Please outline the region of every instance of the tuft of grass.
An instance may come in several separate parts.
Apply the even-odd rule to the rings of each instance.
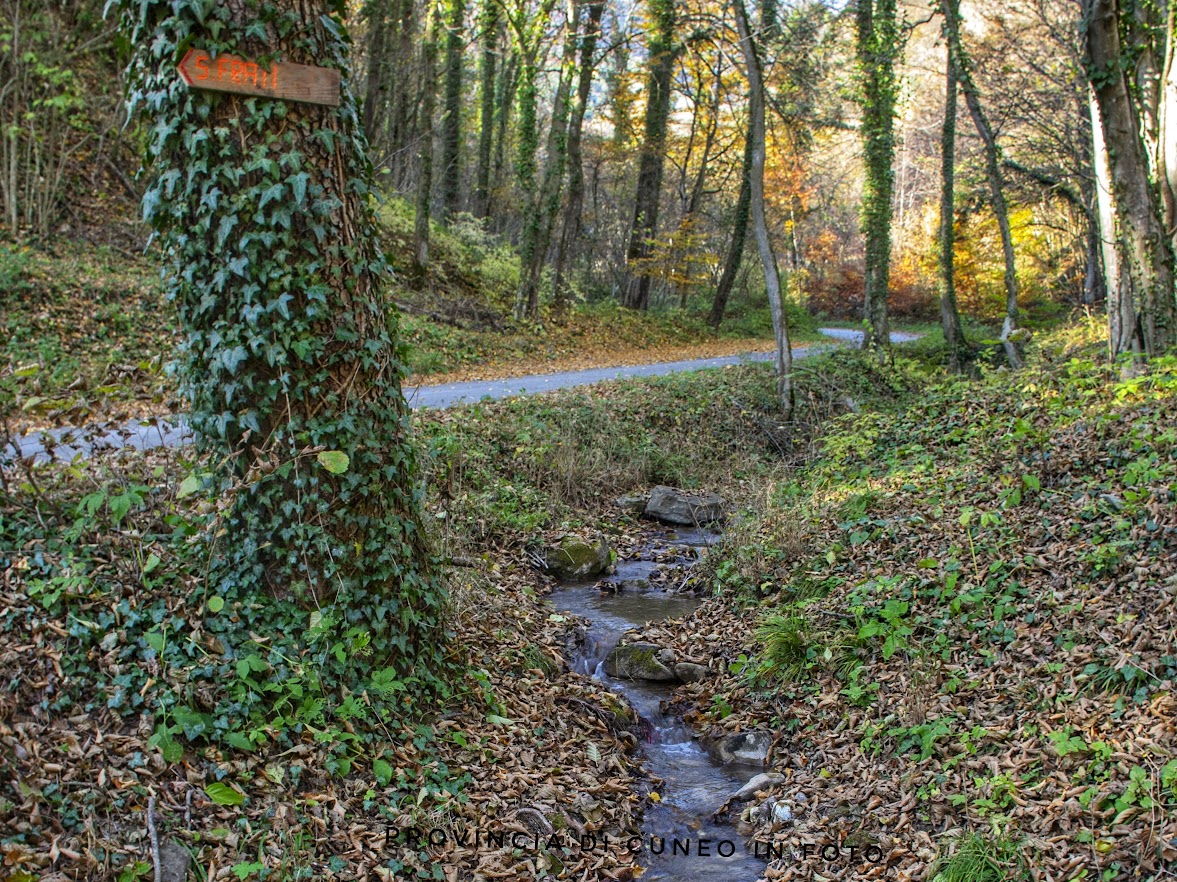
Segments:
[[[974,832],[957,841],[949,854],[938,859],[931,871],[930,882],[1010,882],[1029,878],[1027,865],[1022,855],[1021,845],[1016,840],[1006,837],[990,839]]]
[[[764,645],[754,677],[761,682],[769,681],[796,682],[804,677],[812,660],[817,656],[816,641],[807,621],[801,616],[784,616],[774,613],[764,619],[755,632],[756,639]]]

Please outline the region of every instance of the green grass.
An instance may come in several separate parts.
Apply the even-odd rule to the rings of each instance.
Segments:
[[[979,834],[968,834],[961,839],[949,855],[938,860],[930,872],[930,882],[1010,882],[1029,878],[1028,868],[1022,856],[1020,844],[1009,838],[988,838]]]

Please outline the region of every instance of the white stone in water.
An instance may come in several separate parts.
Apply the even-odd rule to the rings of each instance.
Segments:
[[[765,790],[774,784],[779,783],[785,780],[784,776],[775,772],[769,772],[756,775],[745,784],[734,796],[735,800],[745,801],[753,798],[757,791]]]

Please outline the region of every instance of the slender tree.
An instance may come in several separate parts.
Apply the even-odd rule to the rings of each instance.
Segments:
[[[777,391],[784,419],[791,419],[794,403],[792,372],[792,356],[787,323],[783,305],[783,295],[779,268],[772,244],[765,211],[764,176],[766,145],[765,95],[762,70],[755,43],[752,36],[743,0],[733,0],[732,5],[735,17],[741,52],[744,58],[749,87],[749,140],[752,144],[752,162],[750,178],[752,222],[763,269],[774,330],[776,353]]]
[[[626,255],[625,284],[621,299],[622,305],[630,309],[643,310],[648,309],[651,281],[648,265],[658,228],[658,217],[665,158],[665,147],[670,105],[673,72],[676,59],[676,0],[647,0],[651,19],[648,46],[649,57],[645,122],[631,230]]]
[[[561,202],[562,186],[567,158],[567,139],[569,119],[569,97],[575,70],[581,5],[579,0],[570,0],[565,19],[565,37],[561,67],[553,102],[543,175],[524,224],[521,252],[523,258],[515,310],[517,318],[538,317],[540,280]]]
[[[967,106],[984,148],[986,175],[990,188],[990,203],[997,221],[1002,247],[1005,272],[1006,310],[1001,337],[1010,368],[1017,369],[1022,365],[1022,354],[1017,332],[1019,319],[1018,288],[1014,248],[1002,173],[1001,151],[996,139],[996,135],[980,101],[980,96],[973,77],[970,62],[962,43],[960,31],[959,0],[943,0],[941,7],[954,73],[965,96]]]
[[[367,70],[364,106],[364,128],[369,144],[376,139],[382,126],[385,103],[386,79],[388,72],[387,31],[388,0],[369,0],[362,9],[369,35],[367,50]]]
[[[743,159],[741,167],[740,186],[731,224],[731,233],[721,275],[716,289],[708,321],[713,329],[718,330],[724,316],[729,298],[739,271],[745,247],[751,200],[751,176],[753,171],[754,145],[751,135],[746,135]]]
[[[898,88],[895,68],[903,43],[896,0],[855,0],[856,51],[860,78],[861,127],[864,149],[864,186],[862,221],[865,238],[864,313],[866,324],[864,347],[884,349],[889,347],[888,301],[894,182],[893,160],[895,148],[894,119]]]
[[[441,198],[444,219],[447,223],[460,210],[461,180],[461,167],[460,162],[463,72],[463,54],[465,46],[465,0],[448,0],[445,40],[444,106],[441,136]]]
[[[426,19],[426,32],[422,53],[423,86],[421,104],[421,130],[419,136],[419,158],[414,237],[414,274],[419,284],[423,282],[429,265],[431,208],[432,202],[434,133],[433,122],[435,106],[435,74],[437,55],[437,9],[430,0]]]
[[[582,152],[583,127],[596,67],[596,48],[601,30],[601,22],[606,0],[589,0],[587,7],[587,19],[580,43],[580,53],[576,96],[569,122],[567,143],[568,159],[568,195],[564,208],[561,235],[557,243],[554,261],[554,304],[557,315],[565,310],[569,299],[566,272],[573,244],[579,240],[583,229],[583,210],[585,185]]]
[[[946,95],[941,140],[941,184],[939,258],[941,278],[940,305],[942,328],[951,369],[958,372],[963,369],[968,347],[962,328],[958,311],[955,290],[955,153],[958,84],[951,49],[946,54],[945,69]],[[950,4],[956,0],[944,0]]]
[[[691,284],[690,274],[692,254],[695,248],[695,227],[702,207],[708,173],[711,169],[712,157],[720,127],[720,115],[723,93],[723,56],[716,52],[715,65],[712,71],[714,79],[710,102],[705,106],[706,111],[703,143],[694,176],[688,189],[685,179],[689,168],[689,161],[683,163],[683,189],[687,192],[686,201],[676,237],[679,242],[678,259],[682,265],[677,281],[680,308],[686,308]],[[700,103],[696,102],[695,118],[701,117]]]
[[[484,0],[480,20],[482,50],[480,61],[480,122],[474,212],[477,217],[484,218],[488,215],[490,206],[490,187],[492,147],[494,133],[496,76],[501,28],[499,3],[495,0]]]
[[[150,180],[143,213],[158,232],[167,256],[164,280],[186,336],[180,369],[197,443],[222,486],[223,527],[211,542],[210,593],[249,605],[274,594],[314,608],[332,645],[368,646],[365,654],[327,654],[318,675],[331,688],[347,683],[376,702],[382,693],[372,676],[387,668],[422,680],[441,673],[444,598],[421,519],[420,492],[397,348],[397,329],[383,288],[390,276],[379,246],[371,200],[372,175],[351,80],[343,4],[321,0],[271,0],[225,3],[214,17],[204,4],[153,0],[122,1],[124,36],[137,51],[132,104],[148,114]],[[187,89],[178,82],[174,61],[188,48],[330,68],[342,73],[342,93],[337,107]]]
[[[1160,148],[1158,159],[1158,176],[1161,188],[1164,225],[1171,232],[1170,249],[1177,254],[1177,2],[1169,0],[1165,23],[1165,55],[1160,77],[1159,99],[1160,103],[1158,144]]]
[[[1092,127],[1093,155],[1093,167],[1096,189],[1095,194],[1097,226],[1100,242],[1100,255],[1107,301],[1107,316],[1109,331],[1109,349],[1113,356],[1126,352],[1140,352],[1134,304],[1130,296],[1124,296],[1125,290],[1122,284],[1116,233],[1116,215],[1108,152],[1100,112],[1093,87],[1090,91],[1089,110]]]

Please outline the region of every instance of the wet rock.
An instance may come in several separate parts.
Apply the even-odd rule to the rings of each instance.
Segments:
[[[1119,497],[1110,493],[1104,493],[1098,497],[1116,512],[1120,512],[1124,506],[1123,500]]]
[[[678,679],[685,683],[693,683],[698,682],[708,677],[709,671],[705,666],[688,662],[679,662],[674,667],[674,672]]]
[[[160,868],[159,879],[163,882],[183,882],[187,879],[190,861],[190,854],[184,846],[173,840],[167,840],[161,844],[159,851],[159,858]]]
[[[772,742],[771,732],[755,730],[728,735],[715,740],[709,748],[714,757],[723,765],[737,764],[744,765],[765,765]]]
[[[774,784],[779,783],[785,780],[785,776],[779,773],[769,772],[756,775],[736,793],[733,798],[739,801],[746,801],[753,798],[756,792],[766,790]]]
[[[641,515],[645,509],[651,495],[647,493],[639,493],[637,494],[628,494],[617,498],[614,502],[616,506],[629,513],[637,515]]]
[[[691,494],[669,487],[660,485],[653,488],[644,509],[644,516],[671,524],[687,526],[693,526],[711,523],[722,518],[725,503],[722,497],[712,493]]]
[[[654,643],[634,643],[619,646],[609,653],[604,662],[605,673],[615,678],[644,680],[658,682],[677,682],[676,674],[658,657],[662,649]]]
[[[649,580],[641,578],[635,578],[631,579],[622,579],[615,583],[617,592],[630,592],[639,593],[647,590],[651,587]]]
[[[548,549],[546,555],[547,572],[559,579],[588,579],[602,573],[610,563],[610,548],[604,537],[600,535],[592,542],[573,536],[566,536],[555,546]]]

